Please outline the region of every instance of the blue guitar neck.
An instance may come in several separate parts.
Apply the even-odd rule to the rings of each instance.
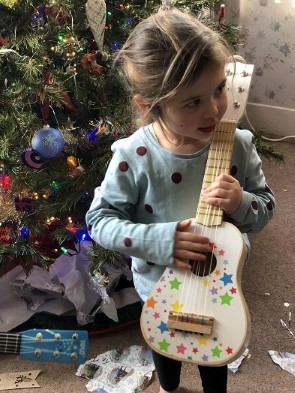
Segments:
[[[11,333],[0,333],[0,352],[13,354],[17,354],[26,359],[35,361],[60,362],[83,364],[87,359],[87,355],[89,350],[88,335],[88,331],[79,330],[75,331],[71,330],[30,329],[17,334]]]

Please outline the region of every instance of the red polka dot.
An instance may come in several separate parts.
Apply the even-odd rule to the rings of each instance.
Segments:
[[[122,161],[120,162],[118,167],[120,171],[125,172],[129,169],[129,166],[127,162],[126,161]]]
[[[132,240],[129,238],[125,238],[124,241],[124,245],[127,247],[131,247],[132,243]]]
[[[136,149],[136,153],[140,156],[144,156],[147,152],[147,151],[146,147],[142,146],[141,146]]]
[[[171,177],[172,182],[176,184],[180,183],[182,180],[182,175],[178,172],[174,172]]]
[[[271,211],[273,210],[273,206],[271,202],[269,201],[267,204],[267,209]]]
[[[151,205],[147,204],[145,206],[145,210],[149,213],[153,213],[153,209]]]
[[[232,176],[235,176],[237,174],[238,170],[237,166],[233,165],[231,168],[230,172]]]
[[[258,205],[257,201],[252,201],[251,203],[251,207],[252,206],[254,210],[258,210]]]

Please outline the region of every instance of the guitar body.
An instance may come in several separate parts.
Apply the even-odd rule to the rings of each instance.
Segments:
[[[198,266],[189,271],[180,269],[166,268],[163,274],[144,304],[141,316],[141,330],[146,341],[153,350],[167,357],[181,361],[185,361],[207,366],[219,366],[227,364],[233,361],[243,353],[249,342],[250,320],[248,310],[241,289],[241,275],[246,253],[243,237],[237,228],[231,224],[224,222],[219,226],[205,227],[197,223],[193,225],[191,230],[195,233],[207,236],[212,243],[212,250],[206,262],[198,262]]]

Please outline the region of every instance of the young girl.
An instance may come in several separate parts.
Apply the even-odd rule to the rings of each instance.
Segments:
[[[181,269],[191,269],[186,260],[205,261],[204,253],[211,251],[208,238],[189,232],[190,218],[194,216],[201,189],[208,152],[215,128],[222,118],[227,108],[226,81],[224,68],[230,54],[227,46],[220,36],[206,27],[190,14],[175,10],[166,10],[151,16],[137,25],[118,55],[135,103],[141,112],[143,124],[132,136],[115,142],[112,147],[113,156],[101,186],[96,188],[94,199],[87,214],[86,219],[92,239],[107,249],[113,250],[132,256],[132,268],[135,288],[144,302],[167,266],[174,266]],[[273,215],[275,204],[273,193],[267,186],[261,167],[261,161],[252,142],[252,134],[245,130],[236,130],[232,160],[232,175],[222,173],[205,192],[204,201],[210,205],[220,207],[224,212],[224,219],[236,225],[242,233],[254,233],[263,229]],[[160,383],[160,393],[177,392],[180,380],[181,362],[160,355],[154,351],[153,356]],[[226,393],[227,367],[199,367],[204,393]]]

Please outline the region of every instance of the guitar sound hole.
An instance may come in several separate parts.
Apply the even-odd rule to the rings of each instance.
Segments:
[[[204,261],[194,261],[190,260],[189,263],[192,267],[192,272],[198,276],[203,277],[210,275],[215,269],[217,264],[216,256],[212,253],[206,253],[206,260]]]

